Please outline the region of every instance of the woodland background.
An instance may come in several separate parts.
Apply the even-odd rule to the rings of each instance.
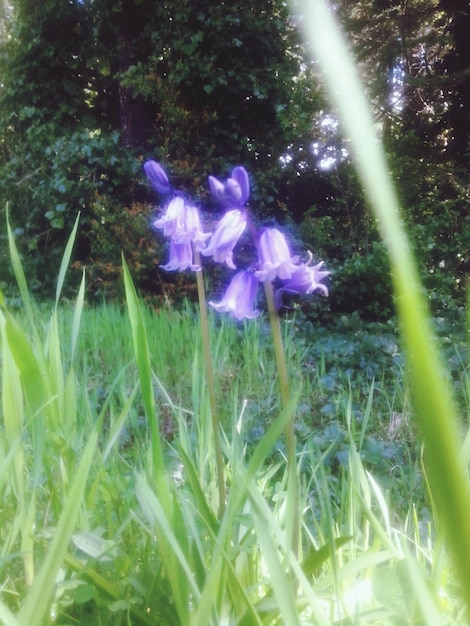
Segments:
[[[244,165],[252,177],[251,209],[262,223],[277,221],[290,233],[299,254],[309,249],[333,271],[329,299],[317,298],[303,304],[306,316],[323,318],[355,312],[367,320],[386,320],[394,313],[386,254],[357,180],[349,149],[326,97],[318,70],[303,42],[295,8],[280,0],[215,1],[211,0],[0,0],[0,224],[0,286],[7,295],[13,293],[5,224],[6,203],[32,290],[43,300],[52,294],[65,243],[79,211],[81,223],[69,288],[74,287],[86,267],[90,302],[122,298],[121,249],[142,294],[158,302],[193,295],[193,277],[166,273],[157,267],[167,259],[164,240],[149,227],[157,199],[143,176],[142,163],[149,157],[164,163],[175,187],[185,190],[204,207],[208,224],[217,217],[208,193],[207,175],[226,176],[234,165]],[[470,3],[459,0],[341,0],[332,3],[355,53],[402,204],[403,214],[435,315],[451,315],[462,309],[470,267]],[[212,268],[215,284],[224,277]]]

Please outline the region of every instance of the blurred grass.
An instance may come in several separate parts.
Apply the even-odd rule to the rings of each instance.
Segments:
[[[445,379],[443,362],[434,342],[430,313],[422,289],[408,239],[400,218],[398,199],[389,174],[385,157],[353,58],[335,20],[333,7],[323,0],[311,0],[298,3],[303,13],[306,37],[322,70],[325,82],[345,132],[350,141],[354,160],[389,254],[401,330],[408,357],[408,371],[416,416],[423,436],[427,473],[440,530],[444,532],[453,558],[465,603],[470,610],[470,536],[467,525],[470,514],[470,493],[466,468],[461,461],[457,412],[453,396]]]
[[[197,314],[193,308],[155,310],[140,302],[153,393],[159,422],[167,497],[153,500],[159,489],[153,470],[151,435],[141,394],[128,313],[116,306],[82,308],[78,333],[76,304],[32,306],[37,332],[26,331],[29,321],[24,311],[12,315],[26,342],[38,340],[59,351],[64,381],[73,367],[74,390],[64,384],[63,391],[76,412],[71,429],[56,431],[52,421],[44,433],[44,474],[31,511],[16,507],[15,486],[18,479],[14,462],[16,450],[21,448],[25,491],[34,472],[33,440],[24,436],[11,448],[4,425],[0,431],[0,475],[3,479],[0,574],[4,586],[0,600],[14,612],[28,596],[18,529],[29,523],[27,536],[34,548],[35,571],[41,570],[53,537],[85,444],[96,421],[103,420],[85,494],[80,503],[77,523],[50,600],[56,623],[66,624],[66,614],[82,620],[89,611],[99,623],[122,623],[128,614],[132,623],[147,623],[146,609],[164,623],[213,623],[234,610],[230,598],[240,604],[239,623],[275,622],[277,615],[316,615],[317,622],[332,623],[339,617],[380,605],[380,616],[421,616],[422,610],[409,603],[410,591],[402,588],[400,562],[417,561],[423,580],[420,598],[426,601],[425,588],[442,614],[458,615],[460,604],[452,589],[455,582],[439,541],[435,545],[434,530],[419,451],[400,363],[390,369],[399,352],[391,353],[379,333],[371,351],[371,333],[380,332],[377,326],[362,330],[376,382],[356,358],[362,342],[357,327],[316,330],[296,316],[282,320],[289,369],[296,383],[302,381],[302,397],[296,397],[299,475],[302,506],[302,566],[286,552],[287,490],[282,423],[267,320],[256,320],[248,326],[209,316],[225,435],[224,451],[230,488],[228,509],[219,526],[215,515],[217,495],[207,407],[201,382]],[[396,606],[386,602],[380,571],[397,586],[401,599]],[[354,379],[335,367],[347,346]],[[284,583],[291,588],[292,575],[299,582],[299,596],[274,593]],[[88,536],[93,545],[108,547],[102,558],[79,537]],[[15,390],[13,369],[1,378]],[[368,587],[364,597],[355,597],[356,585]],[[199,597],[200,603],[193,617],[187,610]],[[49,361],[56,377],[59,359]],[[160,527],[156,545],[154,524]],[[51,309],[57,321],[51,326]],[[112,622],[103,616],[111,610]]]

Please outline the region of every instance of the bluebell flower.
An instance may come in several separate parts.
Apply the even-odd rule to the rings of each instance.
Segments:
[[[241,271],[234,276],[227,289],[222,299],[219,303],[209,302],[209,304],[219,312],[227,312],[233,317],[239,320],[246,318],[250,319],[258,317],[260,312],[254,309],[254,304],[258,287],[258,280],[251,271]]]
[[[182,271],[189,269],[196,271],[200,270],[200,267],[193,262],[193,250],[191,242],[177,242],[171,239],[170,244],[170,257],[168,263],[162,266],[166,271]]]
[[[178,229],[178,224],[181,224],[184,218],[184,199],[181,197],[174,197],[167,206],[164,213],[160,218],[156,219],[153,223],[154,228],[159,228],[163,229],[163,234],[168,237],[173,237]]]
[[[287,241],[284,235],[278,229],[272,228],[266,228],[261,231],[258,242],[258,252],[259,268],[255,275],[261,282],[272,281],[276,278],[284,279],[289,279],[298,267],[299,257],[291,255]]]
[[[219,263],[225,263],[232,269],[236,269],[233,260],[233,249],[244,231],[247,223],[247,217],[246,212],[238,209],[234,209],[227,212],[219,222],[206,248],[201,250],[201,254],[208,256],[213,256],[214,260]]]
[[[233,208],[239,207],[240,208],[244,206],[248,200],[250,192],[250,187],[248,174],[244,167],[238,166],[233,169],[231,176],[223,183],[213,176],[209,176],[209,186],[214,199],[223,206]]]
[[[210,237],[211,233],[204,233],[202,227],[198,210],[194,206],[187,204],[182,197],[177,196],[171,200],[167,207],[163,216],[154,221],[153,226],[162,229],[165,236],[169,237],[174,241],[180,243],[192,241],[198,249],[204,246],[207,238]]]
[[[312,258],[310,251],[309,253],[309,262],[302,264],[294,271],[289,279],[284,283],[283,288],[286,291],[297,294],[310,294],[317,290],[319,290],[323,292],[325,296],[328,296],[328,287],[320,282],[332,272],[327,271],[323,271],[320,269],[323,265],[323,261],[313,266],[310,265]]]
[[[168,263],[162,267],[168,271],[201,270],[200,266],[193,261],[198,251],[205,256],[212,256],[216,262],[225,264],[234,270],[233,251],[248,224],[248,214],[244,206],[248,200],[250,192],[249,178],[245,169],[239,165],[233,169],[229,178],[223,182],[212,176],[208,177],[210,189],[215,199],[228,210],[217,225],[213,233],[204,233],[197,208],[187,203],[182,195],[174,191],[174,197],[168,204],[162,216],[154,221],[154,227],[163,230],[164,235],[170,238],[170,257]],[[258,261],[256,271],[243,271],[236,274],[220,303],[209,302],[216,310],[228,312],[237,319],[258,317],[260,311],[253,309],[259,282],[283,281],[275,293],[276,306],[280,307],[283,293],[308,294],[318,290],[328,296],[328,289],[321,281],[331,273],[321,269],[323,263],[311,266],[312,254],[307,263],[300,264],[299,257],[291,254],[287,240],[283,233],[275,228],[263,228],[257,237]],[[154,161],[147,161],[143,167],[153,187],[162,195],[171,192],[171,186],[163,167]]]
[[[310,294],[318,290],[322,292],[325,296],[328,296],[328,288],[321,281],[332,273],[328,271],[322,271],[323,261],[313,266],[311,265],[312,255],[309,251],[309,262],[300,265],[292,273],[291,277],[285,281],[283,285],[275,291],[275,299],[276,307],[280,308],[282,304],[282,294],[287,293],[298,295],[301,294]]]
[[[149,160],[144,163],[144,170],[153,188],[161,195],[165,195],[169,193],[171,189],[171,186],[168,177],[165,172],[161,165],[153,160]]]

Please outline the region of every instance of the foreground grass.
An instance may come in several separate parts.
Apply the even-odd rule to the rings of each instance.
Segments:
[[[344,320],[336,332],[312,328],[294,317],[282,320],[291,377],[301,389],[296,409],[300,493],[303,507],[301,561],[289,556],[284,533],[290,522],[282,431],[286,417],[280,410],[267,321],[261,319],[244,326],[210,317],[218,397],[225,435],[225,454],[230,493],[225,518],[216,520],[217,494],[206,394],[193,308],[154,310],[140,306],[164,459],[164,482],[169,506],[160,490],[152,459],[152,434],[139,382],[128,312],[113,306],[81,309],[79,331],[77,306],[33,307],[34,328],[25,313],[12,315],[17,325],[14,336],[31,346],[31,354],[43,353],[50,396],[33,399],[21,386],[31,368],[18,374],[9,353],[13,330],[3,332],[3,422],[0,432],[2,504],[0,574],[4,623],[35,624],[215,624],[338,623],[348,618],[356,623],[441,623],[441,619],[459,619],[460,604],[442,545],[435,533],[422,464],[403,381],[401,353],[391,333],[344,328]],[[35,620],[38,596],[44,597],[44,616]],[[47,571],[49,586],[37,586]],[[361,366],[360,354],[367,354],[367,366]],[[32,421],[40,419],[41,429],[36,431]],[[433,618],[425,621],[431,605]]]

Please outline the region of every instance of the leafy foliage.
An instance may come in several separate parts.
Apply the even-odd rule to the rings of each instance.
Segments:
[[[299,36],[284,3],[270,0],[230,5],[217,3],[163,2],[155,6],[134,0],[65,3],[58,12],[53,2],[17,1],[8,39],[0,47],[0,64],[2,71],[0,141],[0,199],[10,201],[12,222],[24,235],[23,249],[28,251],[29,272],[36,278],[36,287],[48,291],[47,267],[57,264],[64,235],[80,210],[85,230],[76,252],[79,260],[89,264],[103,253],[88,233],[98,205],[106,208],[108,221],[116,220],[125,207],[151,199],[138,175],[143,156],[149,154],[164,161],[171,160],[177,185],[204,199],[207,194],[206,182],[208,173],[223,174],[229,166],[239,162],[258,172],[252,198],[260,210],[275,206],[280,176],[279,159],[288,145],[302,139],[310,124],[310,117],[316,97],[315,89],[308,86],[309,71],[299,79],[303,54]]]
[[[60,575],[50,577],[40,606],[52,605],[43,623],[124,624],[182,623],[190,605],[202,623],[220,623],[212,612],[227,611],[247,623],[278,623],[283,601],[290,604],[294,617],[306,614],[304,591],[309,589],[326,612],[341,599],[342,614],[367,621],[371,609],[395,619],[421,620],[422,612],[408,588],[424,580],[431,598],[446,591],[446,601],[434,609],[452,620],[460,605],[449,579],[449,565],[442,570],[442,550],[433,544],[431,515],[402,377],[402,359],[392,325],[386,329],[346,318],[335,328],[318,328],[295,318],[283,322],[289,366],[305,383],[297,421],[300,480],[305,507],[303,526],[303,559],[294,570],[304,585],[298,597],[290,595],[292,571],[274,557],[279,550],[284,555],[286,484],[277,393],[265,385],[274,376],[272,350],[265,320],[242,326],[211,318],[211,332],[217,346],[216,369],[224,410],[227,463],[232,497],[226,519],[217,523],[208,416],[201,392],[206,387],[199,371],[194,308],[154,310],[142,304],[142,320],[147,332],[138,339],[149,354],[153,386],[145,392],[155,396],[172,507],[163,511],[162,495],[149,468],[150,448],[149,425],[144,418],[144,398],[138,391],[130,325],[125,312],[114,306],[84,307],[79,298],[74,306],[69,303],[55,309],[52,324],[49,309],[31,309],[33,342],[40,356],[44,340],[48,347],[46,374],[55,394],[44,407],[45,471],[36,501],[36,523],[33,529],[16,501],[11,454],[5,457],[2,486],[4,515],[0,530],[3,546],[2,572],[8,572],[2,599],[28,625],[35,597],[24,583],[24,565],[17,549],[20,537],[11,535],[11,518],[32,537],[37,566],[53,561]],[[27,485],[39,440],[21,437],[24,458],[20,480]],[[73,533],[60,522],[62,499],[81,507]],[[87,491],[80,495],[72,479],[82,457],[90,465]],[[94,456],[83,447],[98,416],[104,421]],[[403,568],[409,561],[424,566],[402,591]],[[27,346],[32,341],[22,327],[31,323],[23,308],[14,318]],[[265,575],[267,560],[284,583],[284,593]],[[73,413],[57,413],[54,381],[59,384],[60,398]],[[15,393],[13,366],[1,371]],[[397,590],[392,602],[385,592],[382,577]],[[20,416],[2,411],[3,422]],[[5,449],[5,432],[0,430],[0,451]],[[371,592],[352,599],[364,585]],[[340,589],[335,587],[333,572],[341,579]],[[61,537],[66,552],[55,550]],[[454,362],[454,371],[462,373],[462,363]],[[224,598],[222,609],[215,604],[218,595]],[[411,553],[403,560],[404,541]],[[3,341],[3,348],[8,355],[10,343]],[[48,423],[58,418],[59,428]],[[73,417],[73,429],[65,424]]]
[[[109,298],[121,292],[111,278],[120,274],[118,255],[96,226],[102,218],[108,224],[126,223],[129,247],[135,245],[135,267],[129,266],[140,289],[174,294],[192,289],[155,268],[160,245],[155,239],[142,250],[142,221],[126,219],[138,205],[146,216],[154,199],[143,183],[140,166],[149,155],[167,165],[178,188],[186,190],[209,211],[213,211],[206,185],[208,173],[223,177],[235,164],[243,164],[253,176],[252,209],[261,220],[275,219],[305,240],[298,250],[309,249],[335,271],[329,308],[332,313],[356,310],[371,320],[389,316],[394,306],[386,292],[390,284],[376,229],[354,172],[348,144],[341,135],[335,113],[327,103],[299,33],[297,20],[282,1],[270,0],[226,4],[188,1],[151,3],[134,0],[70,2],[57,7],[53,1],[17,0],[1,5],[4,13],[0,43],[0,106],[0,213],[7,202],[34,292],[53,293],[53,267],[58,265],[66,233],[80,211],[82,228],[75,252],[77,265],[91,268],[90,296],[105,292]],[[466,67],[468,9],[455,0],[423,0],[411,3],[342,0],[334,5],[355,50],[384,141],[426,287],[430,289],[435,313],[462,306],[469,265],[467,236],[468,206],[468,73]],[[3,270],[2,283],[11,281],[7,270]],[[120,247],[119,233],[109,232]],[[101,291],[97,283],[103,279],[107,286]]]

